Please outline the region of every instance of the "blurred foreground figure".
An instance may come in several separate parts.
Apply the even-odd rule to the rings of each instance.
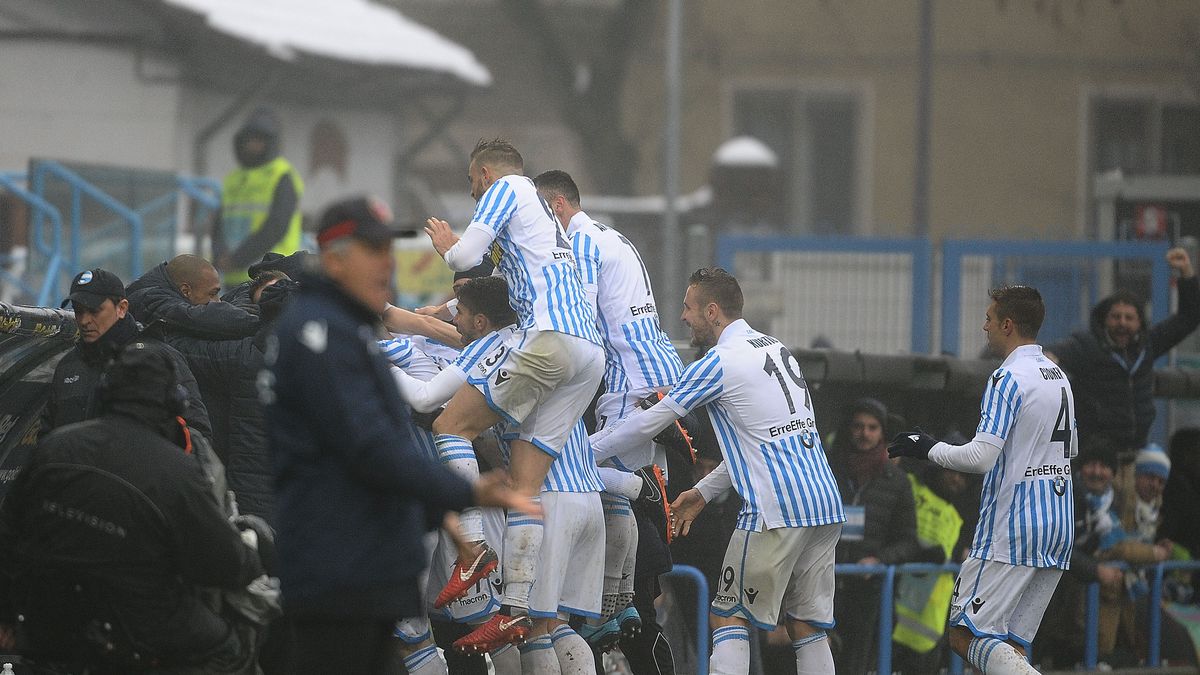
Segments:
[[[153,345],[136,341],[125,348],[102,376],[98,391],[99,418],[60,428],[41,440],[31,462],[21,471],[0,511],[0,621],[12,622],[20,615],[17,649],[41,663],[62,664],[96,673],[138,673],[149,666],[172,667],[171,673],[252,673],[258,627],[224,602],[222,593],[202,590],[206,587],[238,593],[263,573],[257,554],[230,523],[192,449],[186,427],[187,397],[172,359]]]

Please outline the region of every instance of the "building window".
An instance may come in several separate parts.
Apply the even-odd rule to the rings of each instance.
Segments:
[[[791,231],[798,234],[847,234],[855,232],[860,185],[859,179],[860,96],[847,92],[811,91],[790,89],[742,89],[735,92],[733,98],[733,136],[750,135],[763,142],[778,154],[784,188],[785,216]]]
[[[1096,98],[1092,104],[1092,169],[1095,174],[1119,169],[1126,175],[1152,174],[1200,174],[1200,105],[1168,102],[1149,97],[1134,98]]]

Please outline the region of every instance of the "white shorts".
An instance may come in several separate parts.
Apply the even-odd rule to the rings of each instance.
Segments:
[[[510,431],[556,459],[576,424],[592,401],[603,376],[605,355],[603,348],[584,339],[558,332],[528,329],[515,331],[508,340],[479,361],[468,374],[468,382],[483,394],[491,408],[508,423]]]
[[[537,574],[529,595],[529,615],[536,618],[559,618],[565,620],[569,614],[595,618],[600,616],[605,556],[605,528],[600,493],[541,492],[541,502],[544,513],[544,533],[539,555]]]
[[[1003,640],[1011,640],[1029,649],[1062,573],[1062,569],[1027,567],[969,557],[963,564],[955,584],[949,612],[949,625],[966,627],[977,637],[993,637]]]
[[[430,617],[445,621],[460,623],[474,623],[489,616],[499,609],[502,596],[502,584],[500,565],[487,579],[478,583],[465,595],[441,608],[433,608],[432,603],[448,581],[457,557],[457,549],[449,535],[439,530],[438,546],[431,563],[425,588],[426,608]],[[506,526],[505,512],[500,508],[483,507],[481,511],[485,539],[491,548],[503,559],[503,543]]]
[[[833,603],[835,582],[834,553],[841,529],[841,523],[809,527],[777,528],[759,532],[738,529],[733,532],[725,556],[715,598],[710,610],[721,617],[739,616],[746,619],[762,630],[774,630],[778,624],[781,607],[790,619],[804,621],[818,628],[832,628],[834,624]]]
[[[647,388],[630,392],[604,393],[598,398],[595,411],[598,432],[610,423],[627,417],[636,409],[637,401],[649,394],[653,389]],[[647,439],[643,444],[617,449],[616,454],[607,461],[616,468],[626,471],[633,471],[654,462],[654,441]]]

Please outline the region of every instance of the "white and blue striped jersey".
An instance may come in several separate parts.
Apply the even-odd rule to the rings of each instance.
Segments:
[[[509,302],[517,314],[520,328],[566,333],[602,345],[602,340],[596,328],[594,314],[586,300],[572,253],[560,224],[540,197],[530,179],[519,175],[507,175],[494,182],[480,198],[468,229],[481,230],[492,238],[491,257],[508,283]]]
[[[717,343],[707,354],[684,369],[678,383],[662,401],[681,417],[706,402],[709,414],[734,487],[744,502],[736,524],[739,529],[757,531],[782,527],[806,527],[845,522],[842,500],[818,434],[810,393],[796,360],[778,340],[754,330],[741,318],[724,329]]]
[[[981,417],[975,438],[1003,448],[994,466],[985,476],[981,497],[980,517],[969,556],[1021,566],[1068,569],[1074,536],[1074,520],[1070,460],[1077,455],[1078,439],[1071,386],[1061,369],[1044,355],[1040,345],[1024,345],[1013,351],[990,377],[981,405]]]
[[[631,242],[616,230],[596,221],[581,211],[572,217],[567,229],[586,295],[595,302],[594,309],[606,352],[605,391],[609,393],[652,389],[673,385],[682,371],[682,363],[669,338],[661,328],[648,272],[640,255]]]
[[[603,492],[604,484],[599,474],[585,425],[581,419],[577,422],[558,457],[552,463],[542,486],[542,491],[551,492]],[[502,449],[505,461],[509,459],[509,441],[517,438],[517,434],[505,430],[500,434],[503,440]],[[506,426],[502,423],[496,426]]]
[[[472,367],[487,355],[504,345],[516,328],[514,324],[494,331],[472,342],[460,352],[454,360],[447,366],[457,369],[465,378]]]
[[[459,354],[460,350],[428,337],[419,335],[411,335],[407,336],[412,342],[414,347],[434,361],[439,367],[444,368],[452,362]]]
[[[415,347],[414,341],[407,336],[394,336],[393,338],[379,341],[379,346],[393,366],[415,378],[424,381],[432,379],[441,369],[434,360]],[[414,424],[411,428],[417,446],[423,454],[435,462],[440,462],[440,457],[432,433]]]

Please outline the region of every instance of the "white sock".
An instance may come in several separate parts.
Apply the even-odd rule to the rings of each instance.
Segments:
[[[795,654],[797,675],[823,675],[835,672],[835,667],[827,635],[824,630],[791,643]]]
[[[536,575],[537,565],[543,534],[543,519],[539,516],[533,516],[511,509],[507,515],[504,543],[504,557],[501,577],[504,581],[504,604],[524,610],[528,609],[529,594]],[[540,503],[539,496],[532,499]]]
[[[480,473],[477,459],[471,443],[465,437],[449,434],[439,434],[434,437],[439,456],[443,464],[453,472],[471,482],[478,480]],[[460,514],[460,532],[468,542],[484,541],[482,518],[479,508],[474,507],[463,510]]]
[[[513,645],[509,644],[504,646],[499,649],[489,653],[495,675],[521,675],[521,655],[518,649]]]
[[[968,649],[968,661],[982,672],[988,675],[1037,675],[1038,671],[1031,666],[1019,652],[1006,642],[992,637],[978,637],[971,640]]]
[[[549,635],[545,634],[530,640],[519,648],[521,663],[521,672],[525,675],[560,675],[558,658]]]
[[[643,484],[643,480],[636,474],[609,467],[599,467],[598,472],[605,487],[605,492],[632,500],[636,500],[640,495]]]
[[[447,675],[446,663],[435,645],[430,645],[407,656],[403,659],[407,672],[413,675]]]
[[[750,655],[749,630],[746,626],[734,625],[715,629],[712,634],[713,638],[713,650],[710,662],[710,675],[746,675],[749,670]]]
[[[622,591],[622,576],[626,571],[626,560],[631,555],[630,546],[630,524],[636,527],[628,500],[619,496],[601,493],[605,525],[605,558],[601,620],[607,621],[617,609],[617,594]]]
[[[551,634],[551,640],[559,663],[561,675],[596,675],[594,656],[592,651],[586,641],[567,625],[563,624],[555,628]]]

